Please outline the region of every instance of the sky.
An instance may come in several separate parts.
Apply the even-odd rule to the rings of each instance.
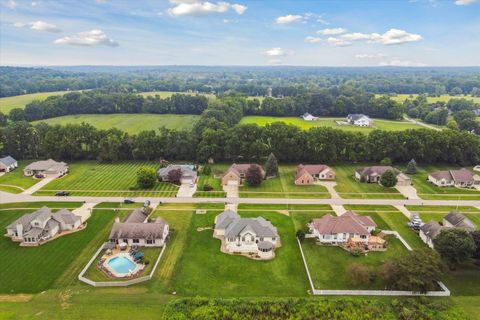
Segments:
[[[480,0],[307,0],[226,0],[222,1],[182,0],[0,0],[0,65],[238,65],[357,66],[480,66]]]

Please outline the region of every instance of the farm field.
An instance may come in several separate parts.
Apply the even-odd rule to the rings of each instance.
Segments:
[[[446,103],[451,99],[459,99],[463,98],[468,100],[472,100],[477,103],[480,103],[480,97],[473,97],[469,95],[461,95],[457,96],[445,95],[440,95],[442,96],[434,97],[427,97],[427,101],[430,103],[440,102],[444,102]],[[396,101],[402,103],[408,98],[409,99],[414,99],[418,95],[416,94],[398,94],[393,96],[389,96],[391,99]],[[377,97],[383,95],[381,94],[376,94]]]
[[[30,161],[18,161],[18,168],[11,172],[7,173],[0,177],[0,191],[4,191],[17,194],[22,192],[35,184],[40,181],[31,177],[27,177],[23,175],[23,170],[25,166],[32,162]]]
[[[74,91],[56,91],[54,92],[44,92],[28,94],[8,97],[4,97],[0,98],[0,112],[7,114],[14,108],[24,108],[26,104],[27,104],[35,100],[44,100],[50,96],[61,95],[70,92]]]
[[[332,166],[336,173],[336,184],[335,189],[342,198],[363,199],[405,199],[395,188],[387,188],[375,183],[362,183],[356,180],[354,176],[355,170],[361,167],[368,166],[368,164],[359,164],[355,165],[342,165]]]
[[[395,121],[374,119],[374,127],[369,128],[347,125],[338,125],[335,121],[344,121],[346,118],[321,118],[315,121],[306,121],[298,117],[281,117],[259,116],[246,116],[241,119],[240,124],[255,124],[262,126],[276,122],[283,122],[287,124],[298,126],[302,129],[307,130],[313,127],[329,127],[348,131],[368,133],[376,129],[391,131],[398,131],[410,129],[420,129],[425,127],[405,121]]]
[[[93,161],[69,162],[70,169],[68,174],[62,178],[56,179],[49,183],[36,193],[38,195],[52,195],[59,191],[69,191],[71,195],[88,196],[120,196],[124,197],[145,196],[152,196],[171,197],[175,196],[179,186],[164,182],[156,182],[155,186],[151,189],[140,190],[136,189],[136,173],[139,168],[145,166],[157,170],[160,165],[156,162],[139,162],[129,161],[119,162],[112,164],[104,164]]]
[[[96,128],[106,130],[112,128],[116,128],[124,131],[130,134],[136,134],[141,131],[150,130],[157,130],[164,126],[170,129],[187,130],[192,128],[195,122],[199,120],[200,116],[196,115],[157,114],[88,114],[84,115],[70,115],[47,119],[37,121],[33,122],[34,124],[44,122],[53,125],[80,124],[84,122],[90,124]]]

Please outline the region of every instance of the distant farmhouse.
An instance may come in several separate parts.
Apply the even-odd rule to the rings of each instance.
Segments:
[[[436,221],[431,221],[427,223],[420,227],[420,237],[429,247],[433,248],[434,246],[433,241],[440,233],[443,230],[451,228],[460,228],[465,230],[469,232],[476,230],[476,228],[472,221],[459,212],[453,211],[443,217],[442,226]]]
[[[171,171],[180,169],[182,174],[180,182],[183,183],[195,183],[195,182],[197,178],[197,174],[196,169],[194,165],[170,165],[164,168],[160,168],[157,172],[160,181],[168,182],[169,180],[169,174]]]
[[[237,253],[247,255],[253,258],[266,259],[270,259],[274,257],[274,249],[280,245],[280,239],[276,228],[268,221],[261,217],[253,218],[242,218],[236,213],[228,210],[216,216],[215,221],[214,237],[218,238],[222,240],[222,251],[233,254]]]
[[[308,121],[313,121],[318,119],[318,117],[316,117],[307,112],[302,115],[303,120]]]
[[[54,213],[49,208],[44,206],[40,209],[32,213],[24,215],[6,227],[8,237],[11,237],[14,242],[21,242],[21,245],[38,245],[60,235],[64,232],[77,230],[82,227],[81,217],[76,215],[65,209],[60,209],[58,212]]]
[[[396,174],[397,180],[397,186],[408,186],[412,184],[411,178],[404,174],[399,170],[390,166],[374,166],[370,167],[359,168],[355,170],[355,177],[358,181],[362,181],[362,176],[367,183],[380,183],[380,178],[383,173],[388,170],[392,170]]]
[[[449,170],[433,172],[428,175],[428,180],[432,183],[437,186],[442,187],[452,186],[462,188],[467,188],[476,186],[480,186],[480,176],[477,175],[464,168],[458,170]]]
[[[56,175],[60,176],[66,174],[69,169],[68,165],[64,162],[58,162],[49,158],[48,160],[34,162],[25,167],[24,172],[24,176],[37,176],[39,175],[44,177],[50,175]]]
[[[169,226],[165,220],[161,218],[158,218],[152,222],[148,222],[148,215],[144,213],[143,207],[140,209],[136,209],[130,213],[124,222],[120,222],[118,217],[113,225],[109,238],[109,242],[115,244],[125,244],[129,246],[135,245],[149,247],[159,247],[163,246],[169,233]]]
[[[223,186],[228,185],[241,185],[243,182],[245,178],[246,174],[248,170],[253,164],[236,164],[234,163],[224,174],[221,180],[221,182]],[[261,168],[262,176],[264,179],[266,174],[264,170],[264,168],[260,166]]]
[[[348,122],[353,125],[358,126],[364,127],[368,127],[373,125],[373,120],[367,116],[363,114],[349,114],[347,117],[347,122]]]
[[[358,215],[352,211],[348,211],[341,215],[342,216],[335,217],[329,214],[325,215],[321,218],[317,219],[313,219],[309,226],[311,234],[322,244],[335,245],[359,248],[365,250],[380,250],[384,248],[385,241],[379,237],[371,235],[377,225],[369,216]]]
[[[335,180],[336,176],[335,172],[329,166],[322,164],[312,164],[306,165],[300,164],[297,168],[295,177],[295,181],[294,181],[296,185],[311,185],[315,183],[315,181],[322,180]]]
[[[4,172],[7,173],[13,171],[16,167],[17,169],[18,165],[17,160],[10,156],[5,156],[7,157],[0,158],[0,173]]]

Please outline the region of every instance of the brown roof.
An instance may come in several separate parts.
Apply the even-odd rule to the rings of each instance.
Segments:
[[[124,222],[133,223],[142,223],[146,220],[147,216],[140,207],[136,209],[134,209],[127,217]]]
[[[430,173],[430,177],[431,176],[437,180],[445,179],[446,180],[452,180],[456,182],[473,182],[474,180],[474,174],[468,170],[464,168],[463,168],[459,170],[447,170]]]
[[[330,167],[324,164],[318,164],[306,165],[300,164],[297,168],[295,179],[297,179],[300,177],[305,173],[312,175],[318,174],[322,172],[326,169],[331,169]]]
[[[400,172],[401,171],[397,169],[392,167],[393,166],[372,166],[370,167],[359,168],[355,171],[357,172],[361,175],[369,176],[375,173],[378,175],[380,175],[384,173],[385,171],[389,170],[393,170],[397,176]]]
[[[150,240],[163,238],[163,232],[167,223],[163,220],[156,221],[152,223],[114,223],[110,234],[109,239],[121,239],[125,238],[130,239],[145,239]]]
[[[347,212],[341,216],[335,217],[329,214],[328,214],[319,219],[314,219],[313,224],[314,228],[321,234],[353,233],[356,233],[362,235],[368,235],[370,234],[366,228],[367,227],[376,227],[376,225],[370,217],[359,216],[352,212]]]
[[[243,164],[235,164],[235,163],[231,165],[231,166],[226,172],[226,173],[233,172],[239,176],[241,175],[239,174],[246,174],[247,171],[251,165],[255,165],[253,163]],[[260,166],[261,169],[263,174],[264,174],[264,170],[262,166]]]

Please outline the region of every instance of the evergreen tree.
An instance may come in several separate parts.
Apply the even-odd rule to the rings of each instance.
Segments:
[[[278,172],[278,163],[277,159],[273,153],[270,153],[265,164],[266,176],[269,177],[277,176]]]
[[[417,173],[417,166],[416,161],[412,158],[408,163],[407,165],[406,172],[409,174],[413,174]]]

